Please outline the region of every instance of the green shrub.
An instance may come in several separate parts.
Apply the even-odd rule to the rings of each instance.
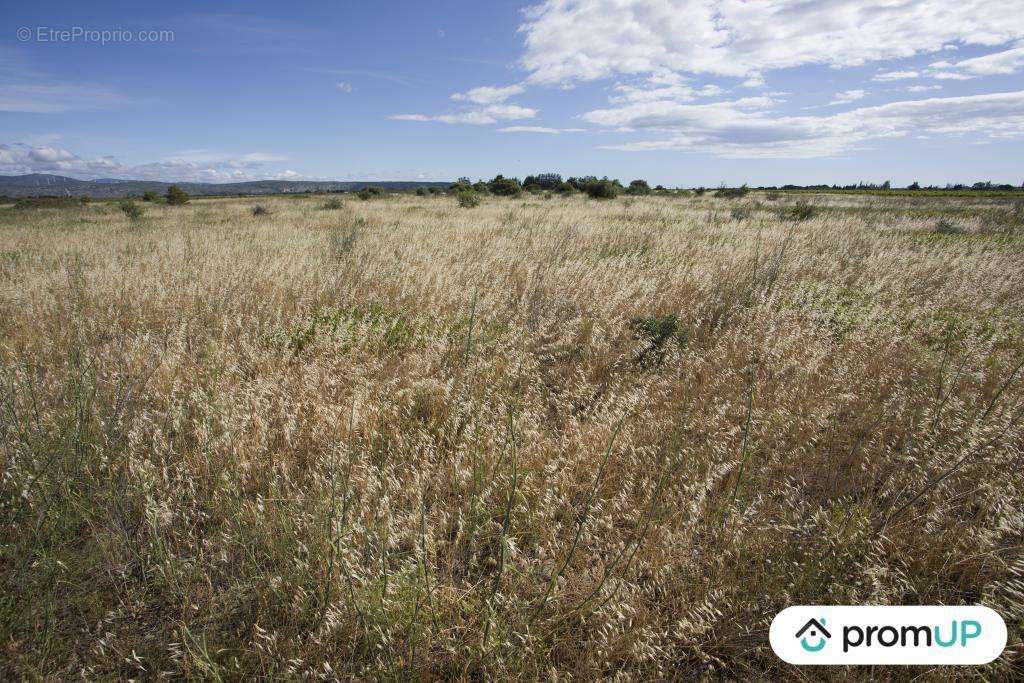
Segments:
[[[175,185],[171,185],[168,189],[165,196],[168,204],[171,205],[183,205],[188,203],[189,199],[189,195]]]
[[[147,190],[143,192],[142,201],[147,202],[154,202],[158,200],[158,195],[155,190]]]
[[[330,197],[320,208],[323,210],[337,210],[343,208],[344,202],[340,198],[336,197]]]
[[[803,200],[796,203],[787,210],[786,217],[790,219],[799,221],[806,220],[814,216],[817,212],[816,207]]]
[[[588,197],[595,199],[614,199],[619,193],[620,187],[613,181],[605,178],[600,180],[594,179],[590,180],[585,184],[584,189]]]
[[[743,198],[748,194],[749,190],[746,184],[745,184],[737,188],[728,188],[724,187],[720,188],[716,191],[715,196],[720,198],[731,199]]]
[[[383,187],[375,186],[366,186],[360,190],[357,194],[360,200],[366,201],[374,198],[383,197],[386,193]]]
[[[420,186],[415,189],[415,194],[420,197],[425,197],[430,195],[430,192],[427,187]]]
[[[253,216],[262,216],[269,215],[270,211],[261,205],[257,205],[252,207],[251,211]]]
[[[651,194],[652,191],[647,182],[642,179],[637,179],[632,181],[626,190],[626,194],[639,196]]]
[[[124,199],[119,204],[120,209],[129,220],[135,221],[141,218],[143,214],[143,209],[137,205],[136,205],[134,201],[130,199]]]
[[[456,195],[459,206],[463,208],[472,208],[478,206],[480,203],[480,198],[478,193],[471,189],[462,189]]]
[[[508,178],[498,175],[488,185],[491,193],[498,196],[517,196],[522,193],[522,188],[518,180],[514,178]]]

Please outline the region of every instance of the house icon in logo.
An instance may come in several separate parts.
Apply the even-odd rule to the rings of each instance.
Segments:
[[[812,618],[796,633],[795,637],[800,639],[801,645],[803,649],[809,652],[817,652],[823,649],[831,635],[825,627],[825,618],[817,619]],[[812,639],[818,639],[816,643],[812,644],[808,642],[808,638]]]

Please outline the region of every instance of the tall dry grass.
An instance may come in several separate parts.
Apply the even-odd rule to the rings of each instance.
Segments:
[[[588,679],[1020,677],[1024,671],[1020,633],[1024,620],[1024,368],[1024,244],[1019,231],[989,231],[970,215],[963,235],[935,235],[933,214],[950,207],[830,197],[809,221],[783,221],[776,205],[712,199],[494,200],[463,210],[451,198],[405,197],[322,209],[322,199],[274,198],[258,218],[245,200],[196,200],[184,207],[153,206],[132,223],[113,205],[0,211],[0,668],[4,678],[565,678]],[[997,663],[977,669],[794,669],[776,659],[766,644],[768,623],[786,605],[985,603],[1005,617],[1012,641]]]

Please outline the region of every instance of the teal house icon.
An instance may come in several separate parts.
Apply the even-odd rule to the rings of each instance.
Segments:
[[[795,637],[800,638],[802,648],[809,652],[817,652],[823,649],[831,635],[824,625],[826,619],[822,618],[820,620],[816,619],[811,619],[797,632]]]

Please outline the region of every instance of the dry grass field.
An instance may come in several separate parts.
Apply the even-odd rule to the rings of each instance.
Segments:
[[[787,195],[772,201],[756,193],[739,200],[703,197],[489,199],[465,210],[450,197],[392,197],[323,208],[325,197],[261,199],[266,215],[252,215],[253,199],[195,200],[184,206],[149,205],[134,222],[105,202],[67,208],[0,208],[0,678],[360,679],[821,679],[1020,678],[1024,673],[1024,228],[1008,199],[799,195],[819,208],[806,220],[791,219]],[[984,668],[796,669],[778,660],[767,645],[768,624],[787,605],[812,604],[986,604],[1004,616],[1011,638],[1004,656]]]

